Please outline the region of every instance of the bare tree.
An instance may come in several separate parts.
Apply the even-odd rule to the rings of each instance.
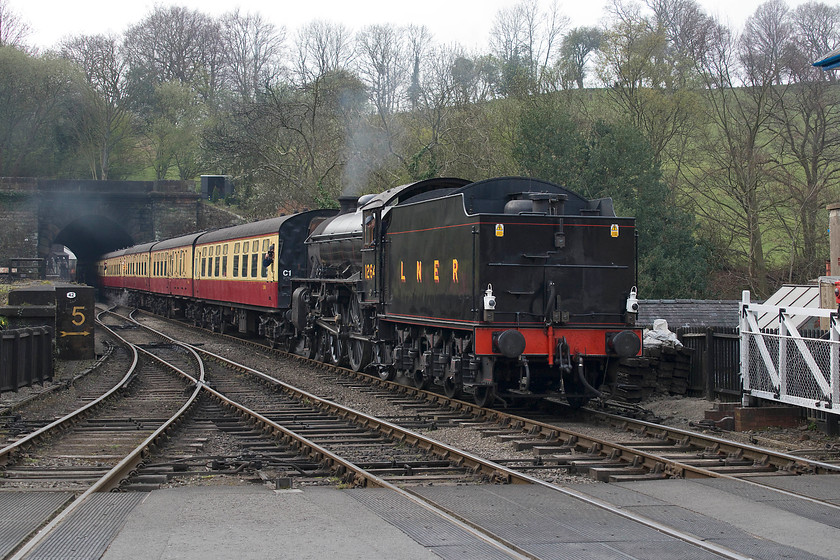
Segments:
[[[813,68],[811,63],[840,45],[840,8],[811,2],[799,6],[790,16],[791,36],[784,48],[787,80],[793,85],[787,88],[773,88],[777,109],[770,114],[770,127],[779,142],[776,171],[781,200],[789,200],[788,204],[779,206],[779,220],[787,230],[790,242],[788,281],[803,281],[821,273],[822,267],[819,248],[822,239],[825,222],[823,208],[836,193],[840,178],[840,110],[835,92],[834,74]]]
[[[406,63],[412,60],[407,55],[406,35],[405,30],[389,25],[374,25],[363,28],[356,36],[356,67],[363,82],[368,86],[371,100],[385,126],[389,116],[399,109],[406,93],[406,80],[409,70]]]
[[[553,64],[559,50],[563,31],[568,24],[569,19],[560,13],[558,4],[555,0],[544,13],[540,8],[538,0],[522,0],[510,8],[501,9],[497,14],[491,32],[491,47],[495,56],[501,60],[504,66],[506,89],[519,95],[543,90],[545,76]]]
[[[124,43],[133,81],[146,85],[149,95],[156,85],[174,81],[194,87],[207,99],[213,96],[218,83],[221,55],[221,40],[217,23],[201,12],[173,6],[167,7],[157,6],[146,18],[126,31]]]
[[[300,29],[297,36],[297,58],[295,62],[295,68],[296,80],[299,85],[314,81],[327,74],[347,69],[354,58],[350,32],[345,26],[321,21],[315,21]]]
[[[702,144],[707,157],[704,167],[687,171],[686,177],[698,199],[697,207],[708,222],[715,225],[715,229],[727,238],[726,245],[737,261],[746,261],[748,266],[746,282],[762,297],[769,295],[768,264],[768,248],[764,234],[769,229],[775,205],[773,177],[773,136],[768,133],[768,123],[778,108],[778,85],[783,68],[782,45],[787,38],[784,33],[786,12],[777,0],[771,0],[758,8],[755,14],[748,19],[744,34],[736,40],[726,28],[718,26],[700,69],[706,84],[706,122]]]
[[[272,83],[280,76],[282,67],[281,56],[283,52],[285,37],[285,28],[278,28],[266,21],[258,14],[242,14],[236,10],[223,16],[221,20],[222,35],[225,43],[224,54],[231,87],[235,90],[241,100],[254,101],[258,92],[264,91],[267,85]]]
[[[9,7],[9,0],[0,0],[0,47],[5,46],[15,47],[21,49],[25,47],[25,42],[27,38],[31,33],[31,27],[16,13]]]
[[[599,53],[599,75],[604,85],[608,87],[620,115],[642,131],[652,146],[657,160],[677,159],[680,152],[678,148],[668,151],[674,141],[679,146],[684,145],[684,135],[692,129],[692,120],[697,117],[697,95],[694,89],[681,87],[685,81],[676,74],[679,70],[671,53],[666,30],[656,20],[643,13],[640,5],[616,0],[612,8],[612,19],[603,36]]]
[[[131,137],[131,113],[129,109],[126,75],[127,63],[121,55],[118,40],[112,36],[97,35],[93,36],[79,36],[65,40],[60,47],[61,56],[77,64],[85,76],[86,90],[82,104],[83,109],[75,128],[81,150],[87,160],[92,179],[109,180],[114,151]]]

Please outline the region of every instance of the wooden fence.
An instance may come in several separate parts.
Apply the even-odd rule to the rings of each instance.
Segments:
[[[49,327],[32,327],[26,328],[0,331],[0,391],[16,391],[22,387],[44,382],[53,378],[54,369],[53,358],[53,329]]]
[[[687,327],[676,330],[676,334],[684,346],[694,350],[689,381],[688,395],[703,396],[710,400],[719,398],[724,401],[740,400],[741,394],[740,363],[740,338],[738,328],[734,327],[696,328]]]

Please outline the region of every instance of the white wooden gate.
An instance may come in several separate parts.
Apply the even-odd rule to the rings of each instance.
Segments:
[[[740,371],[744,393],[752,396],[836,414],[840,414],[840,327],[837,310],[770,306],[750,302],[750,292],[744,291],[740,305]],[[792,319],[795,316],[821,317],[827,321],[828,332],[820,338],[808,338],[801,336]],[[758,318],[768,312],[778,316],[779,329],[759,329]]]

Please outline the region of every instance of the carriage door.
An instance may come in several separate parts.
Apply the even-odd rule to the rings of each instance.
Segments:
[[[364,302],[375,303],[380,300],[381,290],[382,261],[381,224],[381,214],[382,206],[368,210],[364,209],[363,214],[362,278],[362,283],[364,295]]]

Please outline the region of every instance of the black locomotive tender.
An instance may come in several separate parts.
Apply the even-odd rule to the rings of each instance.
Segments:
[[[216,306],[216,314],[236,326],[261,325],[261,333],[298,354],[360,370],[368,368],[387,380],[403,374],[417,387],[439,384],[450,397],[466,391],[482,406],[562,393],[574,407],[586,403],[603,383],[613,381],[619,358],[641,353],[641,332],[637,328],[635,219],[615,216],[611,199],[588,200],[567,189],[545,181],[518,177],[504,177],[475,182],[452,178],[437,178],[397,187],[376,195],[341,198],[341,211],[317,224],[302,248],[283,246],[284,259],[297,258],[306,275],[283,280],[283,291],[291,289],[291,298],[275,298],[277,307],[245,310],[260,320],[241,321],[242,309],[225,302],[201,301],[201,306]],[[169,298],[172,311],[196,307],[179,296]]]

